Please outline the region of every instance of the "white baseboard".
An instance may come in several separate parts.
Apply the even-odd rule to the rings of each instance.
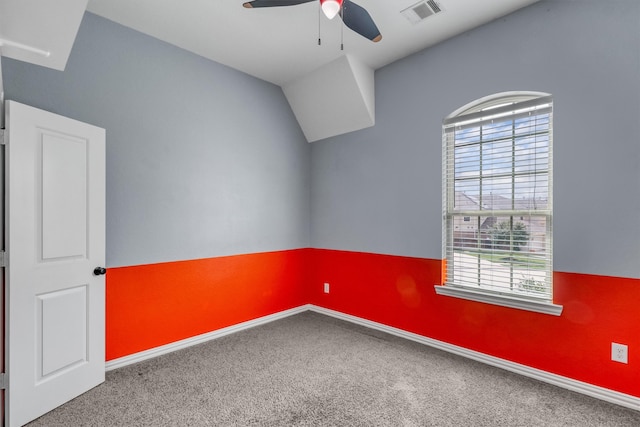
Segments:
[[[178,341],[123,357],[106,362],[105,370],[109,371],[146,360],[162,355],[215,339],[234,333],[304,312],[310,309],[309,304],[298,307],[244,322],[224,328]]]
[[[402,330],[375,322],[321,307],[310,305],[309,310],[387,333],[477,361],[566,389],[635,410],[640,410],[640,398],[583,382],[492,356]]]
[[[326,315],[384,332],[441,350],[461,356],[528,377],[579,393],[635,410],[640,410],[640,398],[579,381],[513,362],[426,337],[376,322],[313,305],[309,304],[291,309],[186,339],[116,359],[106,362],[106,371],[112,370],[215,339],[234,333],[307,311],[311,311]]]

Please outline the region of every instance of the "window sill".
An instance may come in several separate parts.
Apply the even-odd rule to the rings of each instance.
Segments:
[[[443,295],[496,305],[512,308],[530,311],[557,316],[561,315],[563,309],[563,305],[557,305],[552,303],[537,301],[502,295],[486,293],[463,288],[443,285],[435,285],[435,290],[438,295]]]

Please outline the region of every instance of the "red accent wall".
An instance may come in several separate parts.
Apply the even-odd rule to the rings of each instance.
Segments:
[[[384,324],[584,382],[640,397],[640,280],[634,279],[554,272],[554,301],[565,307],[560,317],[475,302],[435,294],[434,285],[440,283],[442,261],[436,260],[318,249],[312,250],[310,261],[312,272],[310,279],[309,303]],[[611,341],[627,344],[629,348],[629,363],[625,365],[611,360]],[[323,293],[323,282],[330,282],[330,294]]]
[[[307,274],[307,249],[296,250],[251,254],[108,269],[106,291],[106,359],[110,360],[156,347],[299,306],[308,302],[304,293]]]
[[[295,250],[116,268],[110,268],[107,277],[107,361],[309,303],[391,326],[421,335],[602,387],[640,397],[640,317],[640,280],[558,272],[554,274],[555,302],[565,307],[560,317],[469,301],[435,294],[434,285],[441,282],[442,261],[438,260],[320,249]],[[625,365],[610,360],[611,341],[629,345],[629,363]],[[330,294],[323,293],[323,282],[330,282]]]

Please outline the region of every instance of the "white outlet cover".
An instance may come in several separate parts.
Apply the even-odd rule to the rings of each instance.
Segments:
[[[324,293],[329,293],[330,287],[329,283],[324,283]]]
[[[623,344],[616,343],[612,343],[611,352],[611,360],[627,364],[628,362],[628,346]]]

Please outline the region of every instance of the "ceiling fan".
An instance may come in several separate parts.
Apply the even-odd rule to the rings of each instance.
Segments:
[[[353,31],[374,42],[379,42],[383,37],[368,12],[362,7],[349,0],[319,0],[322,8],[325,15],[331,20],[339,13],[345,25]],[[256,0],[243,3],[244,8],[252,8],[290,6],[306,3],[318,0]]]

